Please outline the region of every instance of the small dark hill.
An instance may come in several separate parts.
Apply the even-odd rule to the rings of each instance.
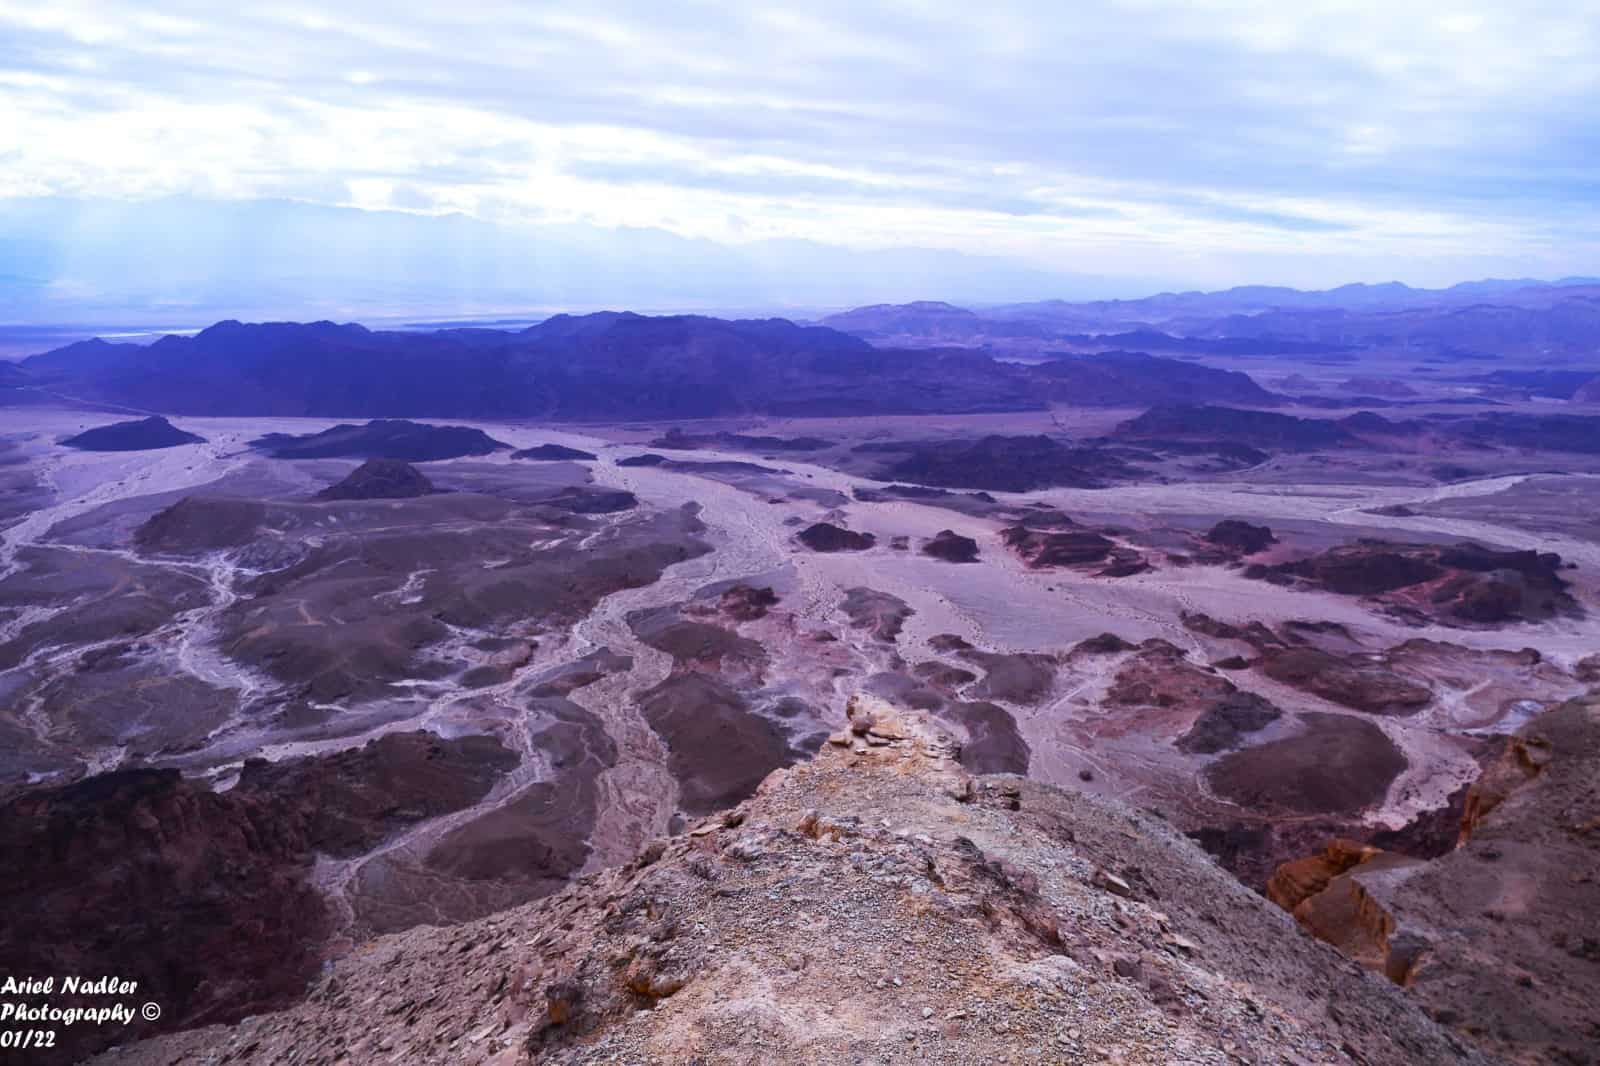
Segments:
[[[391,459],[418,462],[484,455],[511,447],[476,429],[460,426],[438,426],[403,420],[379,419],[363,425],[341,424],[318,433],[299,436],[279,433],[269,434],[251,442],[252,447],[266,451],[275,458],[298,459],[347,457]]]
[[[1196,402],[1274,406],[1283,403],[1283,398],[1262,388],[1246,374],[1138,352],[1116,351],[1049,361],[1027,369],[1032,384],[1055,402],[1087,406]]]
[[[1304,418],[1272,412],[1207,405],[1171,405],[1152,407],[1143,414],[1119,425],[1116,435],[1126,439],[1225,442],[1263,448],[1275,448],[1298,451],[1355,446],[1361,443],[1343,428],[1331,421]]]
[[[543,461],[593,461],[599,458],[595,454],[578,449],[551,443],[540,445],[515,451],[510,455],[512,459]]]
[[[319,492],[316,498],[322,500],[361,500],[411,498],[430,494],[436,490],[431,482],[413,466],[402,461],[387,459],[370,459],[362,464],[343,480]]]
[[[1256,553],[1278,542],[1269,527],[1250,523],[1236,519],[1226,519],[1219,522],[1206,534],[1205,539],[1214,544],[1246,555]]]
[[[949,529],[940,531],[920,549],[922,554],[948,562],[955,563],[977,562],[979,555],[978,542],[972,538],[960,535]]]
[[[870,549],[875,543],[875,537],[869,533],[857,533],[829,523],[824,522],[814,524],[798,534],[798,540],[813,551],[822,552],[855,551]]]
[[[1137,472],[1120,459],[1098,449],[1073,447],[1042,435],[1028,436],[990,435],[976,441],[932,442],[913,446],[910,454],[881,473],[882,480],[897,479],[927,485],[1019,492],[1058,486],[1100,488],[1113,479],[1131,476]]]
[[[723,432],[707,434],[689,434],[675,427],[650,442],[649,446],[679,450],[718,449],[772,452],[811,452],[833,447],[835,442],[820,438],[807,436],[791,438]]]
[[[145,419],[123,422],[91,429],[60,441],[62,445],[89,451],[104,451],[109,452],[151,450],[205,442],[205,438],[177,429],[164,418],[153,416]]]

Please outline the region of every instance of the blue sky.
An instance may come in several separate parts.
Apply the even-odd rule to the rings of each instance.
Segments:
[[[852,249],[918,248],[998,258],[1020,269],[1208,287],[1259,281],[1322,287],[1356,279],[1441,284],[1472,277],[1596,273],[1600,256],[1600,6],[1593,1],[1363,2],[900,0],[879,3],[511,2],[372,0],[334,4],[0,0],[0,198],[75,202],[283,200],[423,214],[458,213],[515,233],[534,227],[654,230],[729,247],[789,238]]]

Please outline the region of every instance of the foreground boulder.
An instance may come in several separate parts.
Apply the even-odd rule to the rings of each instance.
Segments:
[[[922,717],[865,697],[815,760],[770,774],[753,798],[643,848],[627,866],[589,875],[555,896],[462,926],[418,929],[382,939],[342,959],[295,1009],[137,1045],[102,1061],[120,1066],[331,1061],[565,1066],[582,1062],[1016,1062],[1024,1049],[1046,1049],[1049,1061],[1222,1062],[1241,1047],[1261,1062],[1486,1063],[1420,1012],[1398,988],[1367,979],[1294,930],[1268,903],[1241,886],[1161,820],[1084,795],[1071,795],[1012,776],[974,777],[960,767],[956,746]]]

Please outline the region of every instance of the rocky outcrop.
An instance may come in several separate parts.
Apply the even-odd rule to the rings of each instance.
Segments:
[[[754,621],[765,617],[770,609],[779,602],[779,597],[770,586],[753,586],[741,583],[729,587],[719,595],[719,609],[737,621]]]
[[[858,533],[827,522],[819,522],[808,527],[797,535],[797,539],[810,550],[825,553],[844,551],[862,551],[872,548],[877,540],[871,533]]]
[[[1519,789],[1533,781],[1544,771],[1556,754],[1552,743],[1542,731],[1530,730],[1521,735],[1511,737],[1500,757],[1488,765],[1468,790],[1460,822],[1460,842],[1465,843],[1488,817]]]
[[[1291,914],[1304,901],[1324,890],[1333,879],[1375,855],[1383,853],[1381,849],[1355,841],[1341,838],[1331,841],[1321,853],[1285,863],[1278,867],[1266,885],[1266,897]]]
[[[148,418],[111,424],[88,430],[60,441],[62,445],[88,451],[118,452],[161,449],[196,443],[204,443],[206,438],[177,429],[163,417],[153,416]]]
[[[978,544],[975,539],[957,534],[951,530],[941,530],[920,548],[922,554],[951,563],[969,563],[978,561],[979,551]]]
[[[1167,740],[1185,754],[1212,755],[1238,747],[1247,735],[1260,731],[1282,716],[1282,712],[1267,700],[1251,692],[1243,691],[1213,668],[1193,664],[1179,647],[1156,637],[1136,647],[1135,653],[1122,663],[1105,691],[1105,704],[1119,709],[1118,718],[1145,734]],[[1115,644],[1082,644],[1077,649],[1114,653],[1122,649]]]
[[[1121,546],[1102,533],[1087,529],[1052,531],[1033,528],[1030,523],[1003,528],[1000,535],[1004,544],[1019,555],[1030,568],[1043,569],[1058,567],[1086,568],[1098,576],[1117,577],[1128,576],[1149,569],[1149,565],[1139,552]]]
[[[435,491],[431,482],[412,465],[398,460],[372,459],[363,463],[341,481],[320,491],[315,498],[323,500],[361,500],[411,498],[427,495]]]
[[[1256,525],[1237,519],[1227,519],[1217,523],[1204,537],[1208,542],[1240,555],[1255,554],[1278,542],[1268,526]]]
[[[1259,448],[1299,451],[1359,446],[1360,442],[1338,425],[1328,420],[1298,417],[1274,412],[1217,406],[1179,404],[1152,407],[1143,414],[1120,425],[1115,434],[1120,438],[1131,440],[1182,441],[1233,444]]]
[[[853,628],[867,630],[876,640],[887,643],[896,641],[906,621],[914,612],[908,603],[895,596],[865,587],[855,587],[848,590],[841,606]]]
[[[1408,618],[1465,626],[1543,620],[1580,611],[1560,573],[1564,565],[1559,554],[1530,551],[1502,551],[1467,542],[1450,545],[1401,544],[1365,539],[1303,559],[1269,566],[1250,566],[1246,576],[1288,585],[1302,584],[1343,595],[1375,597],[1390,612]]]
[[[1018,492],[1056,486],[1092,488],[1135,475],[1136,471],[1108,450],[1071,446],[1045,436],[1012,436],[990,435],[975,441],[936,441],[907,446],[911,453],[882,470],[881,480],[897,479],[923,485]]]
[[[320,432],[302,435],[271,433],[250,442],[251,446],[279,459],[301,459],[350,457],[366,459],[378,458],[416,462],[485,455],[510,449],[509,445],[491,438],[481,430],[463,426],[442,426],[397,419],[377,419],[362,425],[340,424]]]
[[[511,459],[541,461],[595,461],[598,457],[594,453],[553,443],[547,443],[511,452]]]
[[[467,925],[416,930],[381,940],[343,960],[293,1010],[127,1048],[108,1063],[260,1066],[295,1059],[552,1066],[598,1061],[854,1063],[920,1056],[955,1062],[1003,1062],[1030,1048],[1067,1061],[1117,1059],[1135,1065],[1218,1059],[1242,1047],[1266,1061],[1324,1061],[1336,1047],[1373,1066],[1486,1060],[1453,1041],[1393,987],[1357,979],[1158,819],[1122,807],[1011,777],[973,777],[959,765],[957,746],[920,716],[858,698],[849,725],[814,761],[771,774],[750,800],[646,846],[631,863],[584,878],[556,895]]]
[[[1268,677],[1343,706],[1380,715],[1405,715],[1415,713],[1433,701],[1433,692],[1427,685],[1401,675],[1381,663],[1352,654],[1342,655],[1314,648],[1304,647],[1271,650],[1260,660],[1259,667]]]
[[[1300,715],[1300,729],[1292,735],[1230,753],[1205,768],[1206,781],[1216,793],[1253,812],[1309,815],[1354,814],[1383,801],[1392,783],[1408,765],[1400,749],[1374,723],[1346,714],[1304,713]]]
[[[1239,691],[1223,695],[1205,709],[1186,733],[1174,743],[1180,750],[1194,754],[1213,754],[1239,747],[1246,735],[1258,732],[1283,716],[1282,712],[1269,701],[1254,693]]]
[[[662,436],[649,442],[649,446],[679,450],[713,449],[767,453],[782,452],[801,453],[819,451],[836,446],[834,442],[820,438],[805,436],[790,438],[722,432],[703,434],[691,434],[675,427]]]

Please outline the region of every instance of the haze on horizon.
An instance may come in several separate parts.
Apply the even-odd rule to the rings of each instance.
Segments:
[[[927,297],[966,301],[1142,295],[1160,289],[1263,283],[1323,288],[1357,280],[1438,286],[1473,278],[1594,274],[1600,235],[1593,114],[1600,112],[1600,19],[1592,4],[1167,2],[1052,3],[672,4],[341,3],[337,13],[289,2],[226,12],[206,3],[0,3],[0,321],[29,322],[280,314],[466,313],[532,307],[822,307]]]

